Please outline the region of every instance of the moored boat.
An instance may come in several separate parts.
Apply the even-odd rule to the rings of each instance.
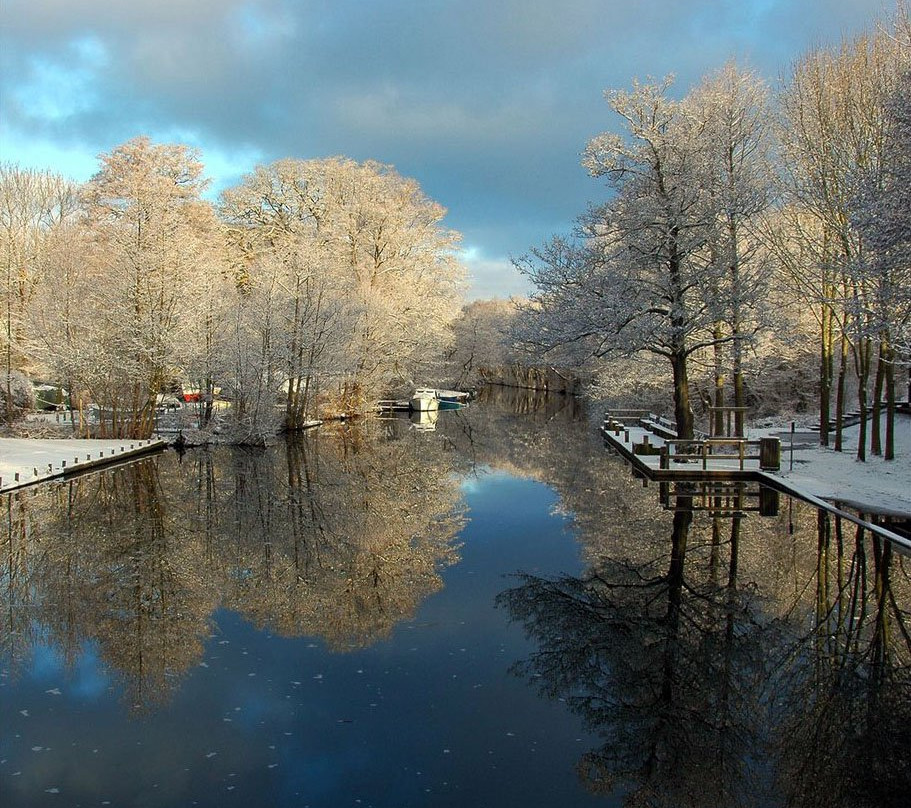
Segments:
[[[418,388],[410,399],[409,403],[411,410],[420,412],[433,411],[439,410],[440,401],[437,397],[435,390],[427,388]]]
[[[438,399],[442,401],[457,402],[463,404],[467,402],[470,397],[470,393],[464,391],[448,390],[436,390],[435,392]]]

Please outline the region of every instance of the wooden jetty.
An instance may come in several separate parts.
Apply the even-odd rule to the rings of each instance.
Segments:
[[[642,415],[637,411],[624,410],[606,412],[601,431],[607,445],[618,453],[642,473],[655,480],[699,480],[715,478],[734,479],[738,478],[753,479],[758,471],[775,471],[780,469],[781,445],[780,438],[772,437],[750,440],[739,438],[701,436],[691,439],[678,439],[674,423],[651,414]]]
[[[651,480],[660,482],[662,504],[672,508],[673,495],[669,489],[671,483],[686,482],[707,484],[713,481],[755,481],[771,490],[804,500],[819,508],[871,531],[889,540],[901,553],[911,555],[911,539],[892,530],[798,488],[775,474],[780,468],[781,441],[777,436],[752,441],[741,438],[698,438],[687,440],[661,437],[640,424],[640,415],[630,422],[632,411],[620,411],[620,418],[614,410],[605,414],[601,430],[607,448],[619,455],[632,467],[635,476],[642,478],[644,486]],[[777,502],[767,495],[761,495],[755,509],[762,515],[774,515],[777,511]],[[706,489],[706,497],[718,496],[711,489]],[[752,509],[739,505],[736,509],[742,513]],[[674,451],[682,446],[684,451]]]
[[[158,438],[140,440],[118,439],[27,439],[4,438],[0,440],[0,492],[6,492],[54,479],[77,474],[111,464],[123,462],[151,452],[159,451],[168,445],[166,441]]]

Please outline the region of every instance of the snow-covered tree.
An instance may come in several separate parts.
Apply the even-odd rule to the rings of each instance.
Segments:
[[[872,291],[861,268],[867,265],[864,239],[852,220],[851,212],[860,179],[881,174],[886,130],[885,101],[894,90],[906,58],[893,36],[882,33],[844,42],[838,50],[814,50],[798,61],[780,97],[783,124],[780,135],[784,161],[788,216],[792,227],[776,241],[784,264],[790,270],[794,291],[817,312],[821,335],[821,441],[826,444],[834,355],[841,357],[836,390],[836,449],[841,449],[841,425],[845,404],[845,382],[850,362],[857,380],[861,427],[857,450],[858,459],[865,459],[867,396],[875,339],[867,301]]]
[[[538,288],[528,309],[526,333],[548,346],[575,342],[596,355],[650,352],[666,358],[672,367],[674,390],[674,412],[680,437],[693,437],[694,421],[687,364],[693,353],[732,339],[731,335],[716,336],[714,326],[718,319],[713,290],[720,286],[719,266],[709,251],[716,225],[703,125],[684,104],[669,98],[670,79],[658,84],[636,84],[631,92],[609,91],[607,101],[623,122],[624,134],[604,133],[589,142],[583,162],[593,176],[605,178],[615,197],[579,220],[579,240],[555,239],[516,264]]]
[[[85,219],[81,240],[74,241],[73,250],[83,249],[79,268],[64,260],[56,264],[67,292],[57,309],[61,319],[47,323],[50,360],[61,376],[86,391],[100,409],[102,434],[144,436],[152,429],[157,393],[179,378],[194,353],[198,322],[206,317],[206,294],[212,292],[206,273],[220,272],[218,224],[211,206],[199,197],[206,183],[202,176],[203,167],[194,151],[183,145],[153,144],[146,138],[136,138],[101,156],[102,168],[84,188]]]
[[[437,359],[445,346],[449,325],[458,313],[459,289],[463,272],[456,259],[457,234],[442,227],[443,208],[425,196],[415,181],[401,177],[389,166],[371,162],[360,164],[342,157],[323,160],[284,160],[260,167],[222,195],[222,210],[236,241],[248,255],[249,280],[254,282],[258,258],[267,255],[284,267],[276,292],[284,297],[283,314],[275,323],[275,340],[283,359],[280,372],[288,388],[288,425],[308,410],[314,380],[333,378],[342,409],[358,410],[388,387],[420,377],[430,359]]]
[[[911,354],[911,72],[902,75],[894,94],[886,106],[886,131],[883,160],[878,170],[868,171],[862,178],[852,211],[852,222],[864,240],[866,248],[862,265],[854,268],[867,293],[863,300],[865,310],[861,316],[868,325],[879,346],[879,360],[874,388],[874,425],[870,447],[876,455],[882,452],[878,427],[880,397],[885,389],[887,412],[885,458],[894,458],[895,366]]]
[[[687,105],[704,128],[702,134],[705,144],[709,187],[716,210],[717,224],[712,249],[722,269],[716,302],[719,318],[715,328],[714,364],[716,421],[713,429],[720,435],[723,415],[725,363],[721,340],[726,334],[732,337],[730,367],[733,383],[733,405],[738,408],[745,408],[744,352],[769,319],[767,254],[756,234],[760,215],[771,205],[772,167],[771,117],[767,87],[754,74],[741,70],[733,63],[728,63],[723,69],[703,80],[687,99]],[[735,434],[743,435],[743,409],[737,409],[735,417]]]
[[[72,217],[77,208],[76,185],[53,173],[20,168],[14,165],[0,163],[0,257],[3,275],[3,326],[0,342],[3,352],[5,380],[5,402],[12,402],[14,370],[35,371],[40,365],[40,357],[33,356],[28,343],[33,334],[30,325],[33,300],[41,282],[42,259],[48,237]],[[7,419],[12,418],[13,410],[7,406],[5,413]]]

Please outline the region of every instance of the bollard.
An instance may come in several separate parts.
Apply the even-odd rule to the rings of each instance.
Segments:
[[[15,482],[19,482],[20,480],[20,476],[19,472],[15,472],[14,477]]]
[[[667,444],[660,446],[659,453],[659,467],[662,469],[669,469],[669,450]]]
[[[776,471],[780,469],[781,449],[780,439],[776,437],[762,437],[760,440],[760,470]]]

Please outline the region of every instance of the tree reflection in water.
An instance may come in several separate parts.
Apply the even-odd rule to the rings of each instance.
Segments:
[[[439,443],[422,442],[418,453],[404,423],[375,422],[360,429],[311,436],[268,450],[223,449],[185,454],[180,464],[165,456],[8,497],[2,542],[5,567],[0,582],[4,621],[0,651],[16,665],[38,640],[53,643],[69,661],[76,658],[84,641],[94,641],[107,665],[123,677],[129,705],[141,712],[167,700],[187,670],[201,660],[217,607],[238,611],[259,627],[287,636],[321,636],[335,651],[364,646],[388,634],[398,621],[413,614],[420,602],[441,586],[440,568],[457,560],[456,538],[463,522],[461,496],[450,456]]]
[[[719,583],[686,567],[692,515],[683,497],[673,515],[670,546],[641,561],[625,558],[605,559],[583,579],[565,578],[553,581],[531,577],[501,595],[501,601],[539,643],[541,649],[516,669],[536,681],[550,696],[564,698],[604,740],[602,748],[589,752],[580,763],[580,774],[592,789],[604,794],[625,793],[627,805],[744,805],[757,794],[758,783],[747,762],[761,730],[759,703],[763,669],[761,635],[765,628],[757,619],[758,606],[751,588],[737,586],[739,517],[732,520],[727,577]]]
[[[911,642],[908,599],[909,559],[896,553],[890,543],[852,524],[853,537],[846,538],[844,522],[820,512],[818,520],[817,567],[804,601],[812,600],[808,632],[795,620],[788,626],[791,630],[774,679],[773,713],[777,729],[774,741],[781,760],[783,788],[792,806],[840,805],[864,808],[908,805],[911,786]]]
[[[815,557],[800,558],[797,535],[790,553],[769,555],[770,548],[744,546],[745,509],[720,502],[713,514],[694,514],[692,496],[674,499],[669,541],[651,533],[617,538],[613,553],[604,552],[604,537],[588,537],[602,552],[585,577],[550,579],[526,575],[498,600],[536,643],[539,650],[513,668],[550,697],[564,699],[604,741],[602,746],[584,755],[578,771],[591,790],[621,798],[628,806],[906,806],[911,782],[907,752],[911,738],[911,643],[908,630],[908,559],[897,555],[889,544],[858,528],[849,553],[844,549],[842,521],[820,511]],[[812,510],[801,506],[800,526],[810,528]],[[778,569],[777,585],[768,575]],[[740,570],[747,560],[748,578]]]
[[[362,648],[386,636],[442,585],[441,570],[456,560],[464,517],[460,480],[485,467],[547,483],[559,496],[558,510],[571,517],[586,575],[556,579],[526,574],[498,600],[532,637],[534,651],[513,669],[584,717],[598,742],[578,762],[579,775],[591,791],[628,806],[904,806],[911,791],[911,640],[909,636],[909,560],[878,539],[808,506],[790,502],[775,508],[741,488],[662,490],[662,502],[599,447],[575,400],[565,397],[517,396],[492,390],[485,403],[442,417],[434,433],[411,431],[407,421],[383,421],[318,433],[266,450],[216,450],[164,456],[6,497],[0,540],[1,653],[11,673],[27,668],[31,649],[45,643],[73,661],[86,643],[94,643],[107,666],[122,677],[129,706],[144,711],[169,699],[190,667],[200,662],[219,608],[235,611],[259,628],[288,637],[320,636],[333,651]]]

